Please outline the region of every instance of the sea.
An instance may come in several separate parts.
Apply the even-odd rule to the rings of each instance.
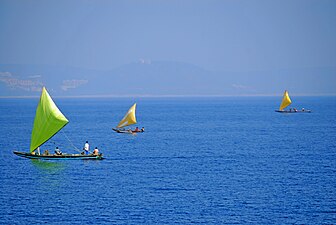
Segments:
[[[336,97],[326,97],[292,96],[292,107],[311,109],[312,113],[281,114],[274,111],[279,107],[281,96],[267,97],[194,97],[138,98],[53,98],[57,105],[70,122],[59,132],[41,147],[41,151],[48,150],[53,152],[57,145],[64,153],[76,153],[81,151],[85,142],[89,142],[91,150],[96,147],[103,153],[105,160],[66,160],[62,161],[34,160],[19,157],[13,154],[13,150],[29,152],[31,134],[38,98],[0,99],[0,224],[336,224]],[[137,105],[137,126],[145,128],[145,132],[133,135],[116,133],[112,130],[136,101]]]

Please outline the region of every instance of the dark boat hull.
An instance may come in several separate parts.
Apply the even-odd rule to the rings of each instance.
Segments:
[[[311,113],[311,110],[296,110],[298,111],[291,110],[293,111],[285,110],[275,110],[275,112],[284,113]]]
[[[114,128],[111,129],[118,133],[132,134],[137,133],[141,133],[144,131],[133,131],[125,130],[121,130]]]
[[[111,129],[118,133],[123,133],[132,134],[132,131],[125,130],[121,130],[113,128]]]
[[[90,155],[72,154],[53,155],[36,155],[29,153],[13,151],[15,152],[12,152],[18,156],[31,159],[35,159],[54,160],[67,160],[71,159],[90,160],[99,160],[103,159],[102,154],[98,155]]]

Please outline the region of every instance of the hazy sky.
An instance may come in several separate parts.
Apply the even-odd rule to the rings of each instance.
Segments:
[[[109,69],[142,59],[178,61],[191,63],[209,70],[228,71],[268,70],[279,69],[315,67],[336,67],[336,0],[329,0],[245,0],[222,0],[218,1],[206,0],[152,0],[117,1],[109,0],[90,1],[64,0],[47,1],[43,0],[0,0],[0,64],[34,64],[63,65],[97,69]]]

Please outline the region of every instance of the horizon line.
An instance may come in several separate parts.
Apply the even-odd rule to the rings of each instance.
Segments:
[[[242,94],[238,95],[72,95],[74,96],[68,95],[57,95],[51,96],[54,98],[204,98],[211,97],[215,98],[226,97],[278,97],[283,95],[281,94]],[[41,96],[39,95],[20,95],[18,96],[0,96],[0,99],[27,99],[38,98]],[[291,96],[305,97],[335,97],[336,93],[334,94],[298,94],[292,95],[291,93]]]

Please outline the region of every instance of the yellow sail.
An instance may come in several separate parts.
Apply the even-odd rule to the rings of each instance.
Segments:
[[[291,104],[291,100],[288,94],[288,93],[287,89],[284,93],[283,97],[279,110],[281,111],[285,108]]]
[[[38,106],[37,106],[35,118],[32,132],[31,139],[30,151],[33,151],[44,143],[48,140],[60,130],[69,122],[65,116],[61,112],[57,107],[50,96],[45,88],[43,86],[42,92]]]
[[[120,128],[134,124],[136,124],[137,123],[135,115],[136,106],[136,102],[128,111],[123,118],[119,123],[117,127]]]

